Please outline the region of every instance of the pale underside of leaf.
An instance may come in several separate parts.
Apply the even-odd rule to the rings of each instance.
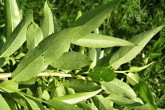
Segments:
[[[136,97],[136,95],[132,88],[128,85],[120,80],[116,79],[112,80],[114,81],[106,82],[102,82],[103,86],[110,92],[118,95],[126,97],[130,99],[135,99]]]
[[[39,43],[39,42],[43,40],[43,36],[42,31],[39,26],[35,23],[31,23],[27,30],[27,37],[26,35],[27,40],[27,44],[28,50],[31,50],[35,48]]]
[[[109,63],[115,70],[119,68],[120,66],[121,65],[130,61],[137,56],[139,52],[140,54],[140,52],[150,40],[153,36],[161,30],[164,26],[162,26],[155,28],[155,29],[144,32],[140,34],[136,35],[131,38],[130,42],[134,43],[134,44],[138,46],[130,47],[131,46],[127,47],[121,47],[111,58]]]
[[[54,24],[53,15],[50,8],[49,7],[47,2],[45,2],[44,9],[44,17],[41,23],[41,28],[45,39],[46,36],[47,38],[47,36],[52,34],[53,32],[54,34]]]
[[[86,36],[72,42],[74,44],[85,47],[98,48],[104,48],[118,46],[134,46],[134,44],[125,40],[121,39],[108,36],[104,35],[97,34],[93,33],[89,33],[91,34],[87,34]]]
[[[110,4],[102,6],[102,8],[98,8],[99,10],[100,11],[95,10],[97,13],[94,12],[93,16],[88,20],[90,21],[85,21],[83,25],[76,27],[63,30],[59,32],[53,34],[47,37],[42,41],[40,43],[34,50],[28,52],[28,53],[24,59],[21,62],[12,75],[13,81],[15,81],[19,82],[27,80],[37,75],[42,70],[43,70],[50,64],[57,59],[64,53],[68,51],[70,46],[70,42],[83,37],[87,34],[96,29],[104,20],[112,11],[115,7],[120,1],[121,0],[115,0],[110,3]],[[39,65],[37,66],[41,68],[34,68],[35,65]],[[42,64],[38,63],[41,59],[41,63]],[[29,77],[24,78],[24,75]],[[26,62],[26,63],[23,62],[27,61]],[[30,71],[28,70],[29,68],[30,70]],[[44,61],[45,58],[45,63]]]
[[[9,37],[11,33],[12,33],[15,28],[19,23],[21,20],[19,11],[18,6],[16,2],[16,0],[5,0],[5,4],[6,18],[6,37]]]
[[[64,102],[70,104],[75,104],[81,101],[85,100],[94,96],[98,94],[101,90],[100,88],[99,90],[91,92],[78,93],[76,94],[68,95],[60,97],[54,98],[56,99]]]

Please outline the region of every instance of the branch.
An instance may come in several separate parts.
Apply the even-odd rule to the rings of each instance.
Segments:
[[[41,73],[40,73],[36,76],[50,76],[63,77],[76,77],[74,75],[65,73],[63,72],[43,72]],[[7,78],[10,78],[12,73],[0,73],[0,80]]]

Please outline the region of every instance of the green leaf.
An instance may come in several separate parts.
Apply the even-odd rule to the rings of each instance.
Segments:
[[[98,94],[101,90],[100,88],[99,90],[91,92],[78,93],[76,94],[68,95],[60,97],[53,98],[61,101],[62,101],[69,104],[75,104],[82,101],[92,97]]]
[[[144,32],[140,34],[136,35],[131,38],[130,42],[134,43],[134,44],[138,46],[130,47],[121,47],[111,58],[109,63],[115,70],[119,68],[121,65],[130,61],[137,56],[139,52],[140,54],[140,52],[151,39],[154,35],[160,31],[164,26],[162,26],[155,28],[155,29]]]
[[[44,17],[41,23],[41,28],[45,39],[46,36],[47,38],[47,36],[52,34],[53,32],[54,34],[54,24],[53,15],[50,8],[49,7],[47,2],[46,0],[44,7]]]
[[[0,58],[0,66],[1,68],[4,64],[6,59],[4,58]]]
[[[78,79],[70,79],[65,81],[64,82],[64,86],[66,87],[73,88],[75,91],[82,92],[95,91],[101,88],[100,86],[95,83],[91,81]]]
[[[31,98],[30,98],[23,96],[27,102],[30,106],[32,110],[46,110],[40,102]]]
[[[121,1],[122,0],[113,0],[110,2],[106,3],[106,4],[96,8],[93,10],[88,12],[83,15],[73,23],[74,28],[76,26],[84,25],[84,29],[85,27],[88,31],[88,29],[91,31],[95,30],[109,15]]]
[[[116,79],[112,80],[114,81],[106,82],[102,82],[102,85],[111,93],[121,96],[131,99],[135,99],[136,97],[136,95],[134,91],[129,85],[125,83],[120,80]]]
[[[4,44],[0,51],[0,57],[8,57],[13,54],[16,50],[20,48],[25,41],[26,40],[26,36],[27,28],[32,21],[32,13],[28,13],[26,17],[22,20],[21,21],[14,30]]]
[[[9,106],[5,100],[0,93],[0,108],[3,110],[11,110]]]
[[[92,99],[94,103],[98,109],[99,110],[113,110],[112,104],[109,100],[105,98],[101,95],[98,95],[92,98]]]
[[[137,72],[141,71],[145,69],[154,63],[154,62],[151,63],[142,67],[137,67],[133,66],[129,68],[131,69],[127,70],[127,72]]]
[[[150,107],[149,106],[137,101],[132,100],[128,98],[114,94],[110,94],[108,97],[108,99],[112,101],[117,104],[123,105],[132,109],[134,109],[137,110],[135,109],[142,110],[150,110]]]
[[[43,40],[43,36],[42,31],[38,25],[36,23],[32,22],[28,28],[27,31],[27,37],[26,35],[27,40],[27,44],[28,50],[31,50],[35,48],[40,42],[41,41]]]
[[[99,34],[91,33],[89,34],[88,34],[85,36],[77,40],[76,40],[73,42],[72,43],[77,45],[85,47],[98,48],[104,48],[118,46],[134,46],[134,44],[125,40],[121,39],[108,36]]]
[[[88,23],[84,25],[76,27],[63,30],[59,32],[53,34],[47,37],[39,43],[39,45],[33,50],[27,53],[27,54],[21,62],[16,69],[12,74],[13,81],[22,82],[20,81],[25,81],[35,76],[40,72],[46,69],[48,65],[52,63],[62,56],[62,54],[68,51],[69,50],[70,42],[82,37],[89,33],[93,30],[96,29],[96,24],[99,25],[104,21],[104,20],[110,13],[117,4],[112,2],[110,5],[110,7],[106,5],[99,9],[99,11],[96,10],[96,11],[101,14],[95,15],[93,15],[98,17],[91,18],[90,21],[94,22],[98,22],[96,23],[90,24],[92,23]],[[112,4],[113,6],[112,8],[111,6]],[[119,0],[116,1],[119,2]],[[100,10],[101,8],[102,10],[102,11]],[[109,10],[111,11],[108,11]]]
[[[0,91],[8,93],[11,93],[20,91],[18,88],[18,84],[14,82],[12,83],[8,83],[11,81],[7,80],[0,83]]]
[[[54,110],[81,110],[81,109],[73,105],[68,104],[58,100],[52,99],[47,101],[46,102],[46,103],[54,108],[56,109]]]
[[[78,52],[67,52],[65,53],[58,59],[51,64],[51,66],[56,67],[54,68],[59,68],[63,70],[72,70],[79,69],[90,64],[91,60],[85,55]]]
[[[111,81],[116,77],[116,73],[109,68],[105,67],[102,67],[94,69],[94,71],[92,71],[92,72],[88,74],[91,79],[96,82],[104,81],[107,82]]]
[[[59,33],[57,33],[50,36],[44,39],[39,45],[39,46],[34,49],[25,55],[24,59],[22,60],[16,69],[12,74],[13,81],[20,82],[28,80],[35,76],[40,72],[46,69],[48,65],[49,64],[54,61],[51,60],[55,60],[58,59],[61,55],[69,50],[70,44],[67,39],[61,39],[61,40],[58,38],[62,36],[67,33],[64,32],[62,31]]]
[[[6,28],[6,36],[8,39],[9,35],[11,38],[12,36],[10,36],[11,34],[15,28],[19,23],[21,20],[20,14],[16,0],[5,0],[5,7],[6,21],[6,26],[5,24]]]
[[[151,92],[148,86],[147,85],[139,76],[132,73],[128,73],[127,76],[128,81],[133,85],[134,85],[134,86],[136,90],[139,94],[142,99],[150,105],[150,106],[153,110],[157,110],[157,108],[155,102],[155,101]]]

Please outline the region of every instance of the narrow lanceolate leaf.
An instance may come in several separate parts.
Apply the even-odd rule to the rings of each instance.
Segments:
[[[59,100],[53,99],[55,100],[52,99],[47,101],[46,100],[46,104],[47,104],[52,107],[56,109],[54,110],[83,110],[73,105],[69,104],[66,103]]]
[[[69,43],[68,39],[59,39],[59,37],[65,36],[67,30],[65,30],[58,33],[52,35],[46,38],[42,41],[41,42],[37,47],[28,53],[27,53],[25,57],[20,63],[16,69],[12,74],[13,81],[19,82],[26,81],[34,77],[40,72],[46,69],[49,64],[53,62],[53,60],[55,60],[59,58],[64,53],[68,51],[70,46],[70,41]]]
[[[137,72],[141,71],[145,69],[154,63],[155,62],[151,62],[151,63],[142,67],[133,67],[135,66],[131,67],[130,67],[129,71],[128,69],[127,72]]]
[[[93,11],[94,12],[93,16],[90,16],[89,23],[86,19],[84,23],[88,23],[80,26],[63,30],[59,32],[53,34],[47,37],[43,40],[40,43],[34,50],[29,52],[21,62],[16,69],[12,74],[13,81],[15,81],[20,82],[25,81],[35,76],[40,72],[44,70],[49,64],[53,63],[53,61],[57,60],[64,53],[68,51],[70,46],[70,42],[77,39],[83,37],[91,32],[91,31],[96,29],[104,20],[112,11],[117,4],[118,4],[120,0],[114,0],[111,4],[111,1],[107,6],[106,4],[97,10]],[[99,15],[94,15],[97,14]]]
[[[83,15],[73,23],[73,27],[83,25],[84,29],[84,31],[81,32],[80,34],[84,33],[85,30],[86,32],[89,32],[93,31],[100,26],[103,22],[111,13],[115,8],[121,1],[122,0],[113,0],[110,2],[106,3],[106,4],[99,7],[91,11],[90,11]],[[78,36],[73,40],[76,40],[80,38],[82,38]]]
[[[81,92],[88,92],[95,91],[101,88],[100,86],[95,83],[91,81],[78,79],[71,79],[64,81],[64,86],[67,87],[72,88],[76,91]]]
[[[134,109],[137,110],[135,109],[140,110],[150,110],[150,108],[146,103],[146,105],[140,102],[132,100],[128,98],[114,94],[110,94],[108,97],[108,99],[112,101],[117,104],[123,105],[132,109]]]
[[[91,33],[89,34],[88,34],[85,36],[79,39],[72,42],[74,44],[85,47],[98,48],[104,48],[118,46],[134,46],[134,44],[125,40],[121,39],[108,36],[99,34]]]
[[[9,106],[5,100],[0,93],[0,106],[1,110],[11,110]]]
[[[40,28],[37,24],[33,22],[34,23],[31,23],[27,30],[27,38],[26,36],[27,40],[27,44],[28,50],[31,50],[35,48],[43,38],[42,30]]]
[[[130,99],[135,99],[136,97],[136,95],[134,91],[129,85],[125,83],[120,80],[116,79],[112,80],[114,81],[106,82],[102,82],[102,84],[110,93],[114,93],[114,94],[129,98]]]
[[[134,43],[134,44],[138,46],[130,47],[122,47],[114,54],[110,60],[109,64],[115,69],[118,69],[121,65],[130,61],[137,56],[139,52],[140,54],[140,52],[151,39],[154,35],[160,31],[164,26],[162,26],[155,28],[155,29],[144,32],[140,34],[136,35],[131,38],[130,42]]]
[[[53,15],[50,8],[49,7],[47,2],[45,2],[44,9],[43,15],[44,13],[43,17],[44,15],[42,22],[41,23],[41,27],[44,37],[46,37],[51,34],[54,33],[54,24]]]
[[[156,110],[157,107],[156,106],[155,101],[151,92],[148,86],[147,85],[139,76],[132,73],[128,73],[127,76],[128,81],[133,85],[134,85],[135,89],[136,89],[140,96],[144,101],[148,103],[153,110]]]
[[[42,103],[38,101],[28,97],[23,96],[29,105],[30,105],[31,109],[32,110],[46,110],[45,107],[41,104]]]
[[[16,50],[20,48],[25,41],[26,40],[26,36],[27,28],[32,21],[32,13],[28,13],[30,14],[26,14],[28,15],[22,20],[21,21],[14,30],[4,44],[0,51],[0,57],[8,57],[13,54]]]
[[[91,60],[85,55],[78,52],[67,52],[65,53],[58,59],[54,61],[51,65],[52,66],[56,68],[58,68],[64,70],[72,70],[79,69],[90,64]]]
[[[98,95],[92,98],[92,99],[94,103],[98,109],[99,110],[112,110],[115,109],[111,106],[113,106],[111,101],[107,99],[101,95]]]
[[[98,94],[101,90],[101,89],[96,91],[90,92],[78,93],[76,94],[68,95],[60,97],[56,97],[55,99],[62,101],[69,104],[75,104],[81,101],[85,100],[94,96]]]
[[[16,0],[5,0],[5,7],[6,21],[6,37],[9,37],[10,35],[13,31],[17,25],[18,25],[21,20],[21,18],[19,12],[18,6],[16,2]]]

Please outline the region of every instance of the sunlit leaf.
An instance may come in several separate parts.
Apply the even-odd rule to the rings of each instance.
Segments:
[[[101,95],[98,95],[92,98],[92,99],[94,103],[98,109],[99,110],[113,110],[112,103],[110,102],[111,101],[105,98]]]
[[[3,110],[11,110],[9,106],[5,100],[0,93],[0,108]]]
[[[134,44],[125,40],[121,39],[108,36],[99,34],[91,33],[89,34],[88,34],[85,36],[77,40],[76,40],[73,42],[72,43],[77,45],[85,47],[98,48],[104,48],[118,46],[134,46]]]
[[[51,65],[52,66],[56,68],[58,68],[64,70],[72,70],[79,69],[90,64],[91,60],[85,55],[78,52],[76,52],[70,51],[72,52],[67,52],[63,54],[60,58],[53,62]]]
[[[106,4],[96,8],[93,10],[88,12],[83,15],[73,23],[73,26],[77,26],[84,25],[85,23],[85,28],[90,29],[91,27],[95,28],[89,31],[91,31],[95,30],[108,16],[115,8],[121,1],[122,0],[113,0],[110,2],[106,3]]]
[[[46,102],[46,103],[57,110],[81,110],[81,109],[73,105],[68,104],[58,100],[52,99],[47,101]]]
[[[90,92],[78,93],[76,94],[68,95],[60,97],[53,98],[61,101],[62,101],[69,104],[75,104],[81,101],[85,100],[94,96],[98,94],[101,90],[101,89],[96,91]]]
[[[133,66],[129,68],[131,69],[127,70],[127,72],[137,72],[141,71],[145,69],[154,63],[154,62],[151,63],[142,67],[137,67]]]
[[[27,102],[30,106],[32,110],[46,110],[40,102],[36,100],[26,97],[23,98],[25,98]]]
[[[87,23],[81,26],[76,27],[63,30],[59,32],[53,34],[47,37],[39,43],[39,45],[33,50],[27,53],[23,60],[20,63],[12,75],[13,80],[11,81],[16,81],[18,82],[25,81],[35,76],[40,72],[46,69],[49,64],[53,63],[53,61],[57,60],[64,53],[68,51],[70,46],[70,42],[82,37],[83,37],[91,32],[91,31],[96,29],[104,20],[110,13],[119,2],[121,0],[115,0],[111,2],[102,6],[101,8],[97,8],[99,9],[92,12],[95,13],[92,15],[89,22],[88,22],[85,20]],[[97,14],[98,12],[98,15],[94,15]]]
[[[44,11],[43,14],[44,12],[44,17],[41,23],[41,27],[44,37],[48,37],[47,36],[52,34],[53,32],[54,34],[54,24],[53,15],[50,8],[49,7],[47,2],[46,0],[44,7]]]
[[[17,25],[18,25],[21,20],[20,14],[16,0],[5,0],[5,11],[6,15],[5,13],[6,17],[6,36],[9,37],[9,36],[11,37],[13,36],[10,36],[13,31]]]
[[[115,103],[122,105],[123,105],[132,109],[145,110],[150,110],[150,107],[149,106],[137,101],[135,101],[125,97],[113,94],[112,94],[108,96],[109,97],[107,98]]]
[[[114,54],[110,60],[109,64],[115,69],[118,69],[121,65],[130,61],[137,56],[140,52],[151,39],[154,35],[160,31],[164,26],[162,26],[155,28],[155,29],[144,32],[134,36],[130,39],[130,43],[131,42],[138,46],[136,46],[130,47],[132,46],[128,47],[122,47]]]
[[[147,85],[139,76],[132,73],[128,73],[127,76],[128,81],[133,85],[134,85],[134,86],[136,90],[139,94],[142,99],[149,104],[152,109],[155,110],[156,110],[157,107],[156,106],[155,101],[151,92],[148,86]]]
[[[111,93],[122,96],[127,98],[134,99],[136,98],[136,95],[133,89],[127,84],[118,79],[114,79],[113,81],[107,82],[102,82],[102,85]]]
[[[116,77],[116,73],[112,70],[109,68],[105,67],[101,67],[99,68],[93,69],[95,70],[90,73],[89,74],[90,78],[94,81],[96,82],[103,81],[107,82],[111,81]]]
[[[26,36],[27,28],[32,21],[32,13],[28,13],[24,19],[22,20],[21,21],[14,30],[4,44],[0,51],[0,57],[8,57],[13,54],[16,50],[20,48],[25,41],[26,40]]]
[[[33,49],[38,45],[41,40],[42,42],[43,36],[42,31],[38,25],[36,23],[32,22],[28,28],[27,33],[27,37],[26,35],[27,40],[27,44],[28,50],[32,50]]]

